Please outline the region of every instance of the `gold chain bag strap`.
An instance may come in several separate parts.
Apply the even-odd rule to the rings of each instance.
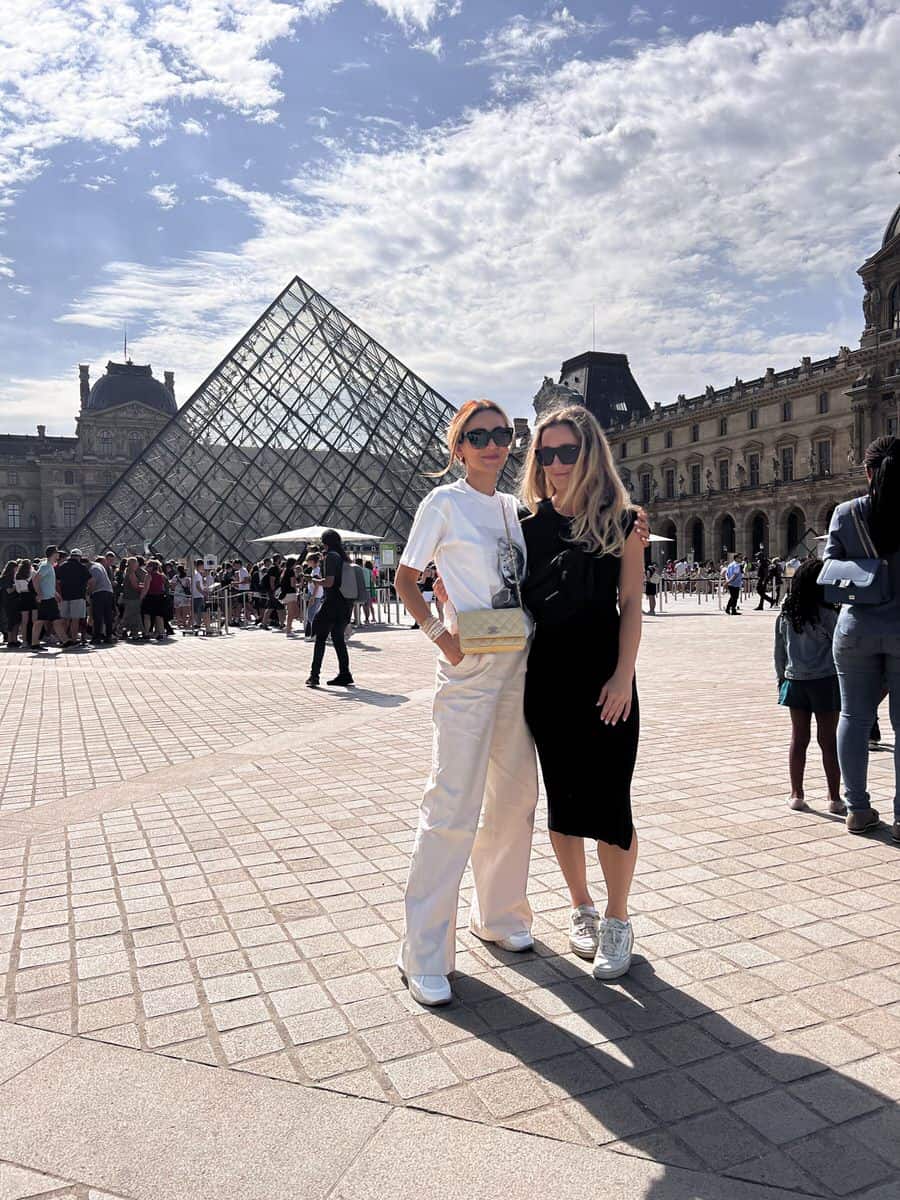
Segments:
[[[504,503],[498,495],[513,566],[515,589],[518,608],[483,609],[458,613],[458,632],[461,650],[465,655],[502,653],[521,651],[526,648],[528,636],[526,620],[522,604],[516,547],[511,538]]]

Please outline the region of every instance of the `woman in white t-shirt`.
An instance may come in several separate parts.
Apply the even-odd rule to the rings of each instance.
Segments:
[[[405,896],[406,928],[398,963],[414,999],[425,1005],[445,1004],[452,998],[447,976],[454,968],[458,895],[462,876],[471,855],[474,887],[469,923],[474,934],[513,952],[532,948],[532,915],[526,892],[537,791],[535,750],[523,716],[526,651],[463,656],[457,632],[457,613],[515,605],[514,555],[520,579],[525,574],[525,547],[515,496],[496,491],[496,482],[506,463],[514,431],[500,407],[482,399],[465,403],[457,412],[446,434],[451,457],[444,475],[457,463],[465,468],[465,478],[435,489],[421,502],[395,579],[396,592],[414,619],[439,648],[433,713],[434,731],[432,772],[424,793]],[[432,615],[417,583],[428,563],[435,562],[448,597],[442,621]]]

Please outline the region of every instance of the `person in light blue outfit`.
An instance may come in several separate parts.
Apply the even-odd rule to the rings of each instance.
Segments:
[[[841,714],[838,727],[838,753],[848,809],[847,830],[861,834],[879,825],[879,812],[872,807],[867,787],[868,739],[880,702],[886,691],[890,698],[889,710],[894,736],[895,783],[892,834],[900,842],[900,745],[896,736],[900,722],[900,439],[887,435],[872,442],[863,455],[869,487],[867,496],[838,505],[831,519],[824,559],[869,558],[854,525],[854,505],[865,524],[879,556],[884,560],[890,583],[890,598],[882,604],[843,604],[838,620],[833,647],[841,694]]]

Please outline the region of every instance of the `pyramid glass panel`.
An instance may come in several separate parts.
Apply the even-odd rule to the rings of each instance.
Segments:
[[[259,554],[251,539],[304,525],[333,525],[404,541],[418,503],[435,484],[424,473],[444,466],[443,434],[454,410],[450,404],[299,278],[295,278],[135,461],[65,539],[87,549],[141,552],[146,545],[167,558],[198,554],[248,558]]]

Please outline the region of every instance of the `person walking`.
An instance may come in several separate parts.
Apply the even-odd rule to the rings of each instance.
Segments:
[[[446,434],[450,460],[439,478],[461,465],[466,477],[436,488],[420,503],[395,578],[396,593],[414,620],[439,649],[433,707],[434,738],[431,775],[425,787],[404,898],[405,928],[397,963],[414,1000],[426,1006],[446,1004],[453,998],[448,977],[455,965],[457,908],[461,880],[470,857],[474,882],[468,927],[478,938],[517,953],[532,948],[532,913],[526,893],[537,791],[535,749],[524,718],[525,644],[532,623],[520,607],[521,648],[499,653],[462,653],[458,618],[516,605],[517,582],[524,574],[526,556],[515,496],[497,491],[497,480],[508,458],[514,430],[502,409],[489,400],[470,400],[454,414]],[[443,621],[433,616],[419,581],[431,562],[436,563],[448,598]]]
[[[523,596],[535,619],[535,635],[528,659],[524,712],[535,742],[547,794],[549,836],[572,899],[569,945],[578,956],[592,959],[595,979],[614,979],[629,971],[634,938],[627,904],[637,859],[638,843],[632,820],[630,792],[639,739],[639,707],[634,671],[641,634],[644,547],[629,496],[617,473],[607,441],[596,418],[583,406],[571,406],[551,414],[538,423],[526,456],[521,497],[532,515],[522,523],[530,563]],[[585,838],[594,841],[608,895],[602,918],[587,884]]]
[[[98,556],[89,565],[89,580],[87,586],[87,594],[90,600],[92,619],[92,645],[110,644],[114,641],[113,632],[113,587],[103,558]]]
[[[744,582],[744,564],[740,555],[736,555],[734,559],[725,569],[725,580],[729,593],[729,599],[725,609],[726,615],[741,615],[738,606]]]
[[[315,688],[319,687],[321,668],[327,643],[330,636],[338,660],[338,676],[326,682],[328,686],[350,687],[354,684],[345,637],[353,605],[341,592],[342,575],[344,570],[352,567],[344,550],[340,535],[333,528],[322,532],[321,540],[326,552],[324,560],[322,585],[324,593],[323,603],[316,617],[312,632],[315,638],[310,674],[306,682],[307,687]]]
[[[658,567],[655,563],[651,563],[646,567],[644,587],[648,602],[649,615],[656,615],[657,596],[660,582],[660,573]]]
[[[824,556],[826,564],[831,560],[879,559],[877,581],[883,585],[883,603],[855,602],[841,605],[834,642],[834,658],[840,684],[841,708],[837,737],[838,757],[844,782],[848,832],[859,835],[879,825],[879,812],[872,806],[867,786],[868,740],[885,687],[889,696],[889,715],[894,734],[894,760],[895,778],[892,837],[900,842],[900,691],[900,439],[884,435],[868,445],[863,458],[868,486],[867,495],[840,504],[831,516]]]
[[[770,574],[770,566],[768,558],[762,552],[757,559],[757,572],[756,591],[760,601],[754,611],[763,611],[765,602],[769,601],[770,609],[774,604],[774,598],[767,592]]]
[[[791,592],[786,599],[775,626],[774,660],[779,690],[778,703],[790,710],[792,730],[789,754],[790,796],[787,804],[794,811],[808,810],[804,788],[804,777],[813,714],[816,719],[817,736],[828,786],[829,812],[845,816],[846,808],[840,797],[841,774],[838,760],[836,735],[841,705],[839,684],[833,658],[832,643],[837,621],[837,608],[825,602],[824,592],[818,581],[823,564],[818,559],[809,559],[797,570]]]

